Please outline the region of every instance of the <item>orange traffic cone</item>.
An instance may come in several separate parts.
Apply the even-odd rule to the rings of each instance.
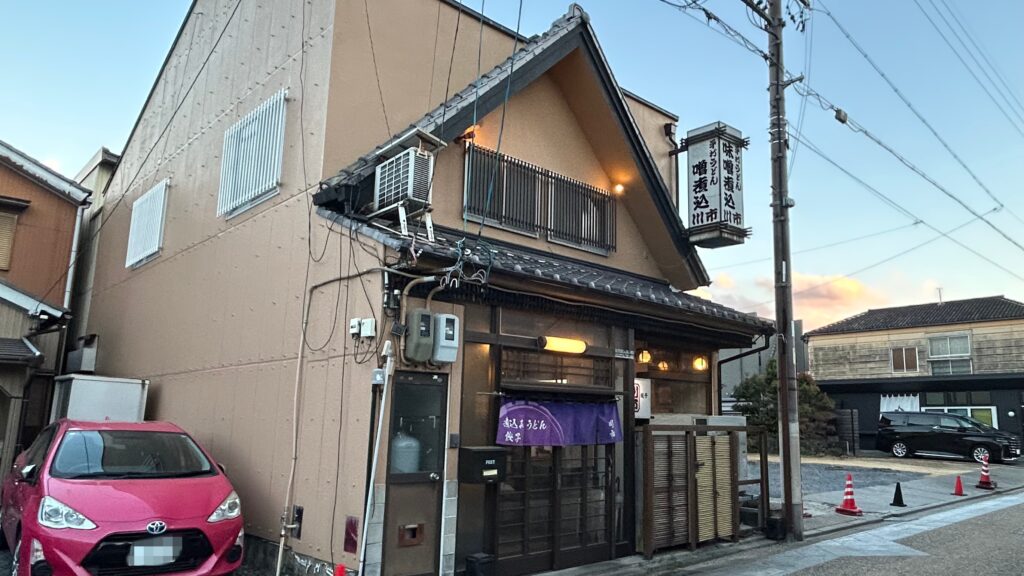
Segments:
[[[954,491],[951,495],[958,496],[965,496],[963,489],[962,481],[960,476],[958,475],[956,478],[955,484]]]
[[[854,497],[853,487],[852,474],[848,473],[846,478],[844,496],[842,504],[834,510],[841,514],[853,516],[859,516],[863,515],[863,511],[857,507]]]
[[[994,490],[997,486],[995,482],[991,480],[988,463],[989,459],[988,455],[983,455],[981,476],[979,482],[976,487],[980,489],[990,490]]]

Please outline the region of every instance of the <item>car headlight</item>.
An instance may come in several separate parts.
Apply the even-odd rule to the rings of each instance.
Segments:
[[[87,530],[96,528],[95,524],[83,515],[65,504],[49,496],[45,496],[42,500],[39,508],[38,521],[44,527],[55,529],[70,529]]]
[[[208,522],[212,523],[239,517],[241,513],[241,506],[240,499],[236,492],[232,491],[218,507],[214,511],[208,518]]]

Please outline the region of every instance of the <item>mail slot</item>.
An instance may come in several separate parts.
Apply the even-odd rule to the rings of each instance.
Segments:
[[[467,483],[494,483],[504,481],[506,476],[506,450],[501,447],[486,446],[474,447],[464,447],[460,448],[459,473],[459,481]]]

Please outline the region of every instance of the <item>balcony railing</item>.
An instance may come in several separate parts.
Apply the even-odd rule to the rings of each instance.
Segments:
[[[614,252],[616,244],[616,201],[608,192],[492,150],[467,143],[464,201],[464,211],[467,218],[537,237],[544,233],[548,240],[600,253]]]

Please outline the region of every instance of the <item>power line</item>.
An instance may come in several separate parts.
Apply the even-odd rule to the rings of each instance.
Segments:
[[[690,18],[702,24],[736,44],[759,56],[767,62],[771,61],[769,54],[762,49],[755,43],[720,18],[714,13],[702,5],[692,2],[685,5],[678,4],[669,0],[658,0],[661,2],[678,10]],[[690,12],[691,9],[702,11],[707,21],[702,20]],[[712,27],[711,22],[718,24],[719,28]]]
[[[804,73],[805,81],[811,82],[811,78],[813,61],[813,12],[811,10],[804,38],[804,52],[805,68]],[[802,97],[799,110],[797,124],[797,132],[802,132],[803,128],[808,101],[807,97]],[[791,151],[790,163],[787,172],[787,177],[791,179],[799,146],[799,141],[792,146]]]
[[[942,39],[976,82],[1006,119],[1011,126],[1022,136],[1024,136],[1024,132],[1014,119],[1009,115],[1007,111],[978,76],[974,70],[966,61],[931,16],[917,0],[913,0],[915,4]]]
[[[823,109],[835,111],[837,119],[855,132],[860,133],[888,152],[907,167],[973,215],[981,219],[992,229],[1023,252],[1024,246],[1001,229],[980,213],[966,203],[958,196],[943,186],[885,142],[849,117],[848,113],[833,104],[803,82],[793,83],[797,91],[815,99]]]
[[[963,34],[959,33],[954,26],[942,11],[938,7],[934,0],[928,0],[935,11],[952,32],[960,44],[1003,99],[1017,118],[1024,122],[1024,117],[1015,109],[1011,100],[981,62],[963,39],[963,37],[969,35],[949,8],[949,5],[944,2],[942,3],[950,13],[952,19],[963,32]]]
[[[974,255],[1019,280],[1024,281],[1024,277],[989,257],[939,229],[930,223],[916,216],[883,193],[860,178],[831,158],[813,143],[806,139],[805,135],[789,133],[792,138],[803,140],[804,146],[850,178],[860,186],[880,199],[888,205],[901,213],[923,224],[928,228],[938,233],[943,234],[952,242]]]
[[[374,67],[374,73],[380,99],[382,112],[389,138],[393,133],[391,130],[384,98],[374,44],[368,4],[368,0],[364,0],[364,11],[368,33],[372,60]]]
[[[186,100],[198,81],[238,11],[242,0],[237,0],[223,27],[212,45],[200,67],[185,93],[179,101],[162,129],[141,161],[137,170],[122,193],[118,198],[97,227],[83,244],[75,257],[66,269],[42,295],[34,309],[33,314],[38,313],[39,307],[55,287],[59,285],[82,256],[89,251],[88,248],[122,203],[141,173],[144,167],[167,131]],[[112,175],[105,185],[101,195],[105,195],[114,179]],[[123,154],[115,166],[115,174],[124,158]]]
[[[980,179],[977,175],[953,149],[934,127],[918,110],[909,99],[895,84],[867,52],[853,37],[821,0],[817,0],[821,11],[825,13],[853,46],[905,105],[932,134],[956,161],[1000,208],[1004,208],[1004,204]],[[1006,210],[1024,225],[1024,220],[1020,219],[1010,209]],[[1017,245],[1023,250],[1024,246]]]
[[[920,221],[871,233],[826,244],[793,252],[793,254],[801,254],[813,252],[868,239],[915,227],[923,223]],[[767,262],[772,260],[772,257],[766,257],[739,262],[709,269],[709,271],[714,271],[745,266],[751,264]]]
[[[793,292],[793,296],[810,292],[844,279],[848,279],[852,277],[892,261],[943,238],[973,223],[980,218],[975,217],[955,227],[945,231],[940,231],[939,234],[925,241],[900,251],[879,261],[874,262],[849,273],[836,276],[826,281]],[[754,309],[773,303],[774,299],[754,305]]]
[[[965,20],[961,14],[956,11],[954,7],[949,4],[944,0],[940,0],[953,17],[953,19],[963,31],[965,35],[991,69],[1021,110],[1024,111],[1024,104],[1017,95],[1015,90],[1009,85],[1001,71],[986,54],[986,51],[976,42],[964,23]]]

